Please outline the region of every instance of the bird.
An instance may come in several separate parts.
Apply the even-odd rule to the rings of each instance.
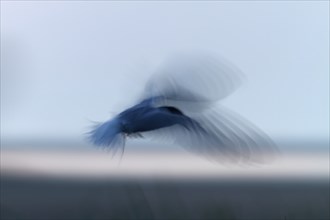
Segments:
[[[142,138],[147,137],[179,145],[191,152],[204,158],[221,163],[264,163],[275,157],[279,152],[275,143],[268,135],[243,117],[223,106],[220,102],[235,91],[242,83],[245,77],[241,70],[224,58],[208,54],[180,54],[169,59],[158,68],[146,84],[142,97],[136,104],[103,123],[96,124],[88,133],[88,139],[93,145],[100,146],[111,151],[115,154],[120,149],[122,157],[124,153],[126,138]]]

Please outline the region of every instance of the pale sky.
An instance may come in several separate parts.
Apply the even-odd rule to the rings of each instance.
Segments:
[[[144,84],[155,67],[167,57],[174,53],[195,50],[204,50],[219,54],[237,65],[249,79],[236,93],[224,100],[223,104],[240,114],[264,130],[272,137],[315,138],[328,138],[329,126],[329,2],[325,1],[277,1],[266,2],[256,1],[178,2],[164,1],[160,2],[76,1],[50,1],[44,2],[30,1],[1,1],[1,137],[6,138],[37,138],[42,137],[79,139],[90,124],[89,120],[101,121],[133,104],[135,99],[143,89]]]

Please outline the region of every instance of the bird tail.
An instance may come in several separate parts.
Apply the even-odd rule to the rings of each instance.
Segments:
[[[113,151],[114,155],[116,153],[118,149],[122,149],[121,150],[123,154],[125,143],[125,139],[126,139],[125,135],[121,132],[120,128],[120,124],[118,120],[116,119],[112,119],[114,120],[110,120],[103,123],[96,124],[88,134],[88,138],[91,143],[97,146],[103,147],[104,149],[108,149],[109,151]]]

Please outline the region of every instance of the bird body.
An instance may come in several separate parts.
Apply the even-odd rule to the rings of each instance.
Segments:
[[[112,119],[97,125],[89,132],[89,140],[95,145],[102,146],[115,152],[121,147],[123,154],[126,137],[141,137],[146,135],[153,137],[167,137],[190,151],[206,158],[220,162],[258,162],[263,161],[276,153],[277,149],[274,143],[266,134],[246,120],[221,106],[217,105],[217,101],[223,99],[236,90],[242,78],[241,73],[237,68],[227,62],[210,57],[197,56],[192,59],[177,59],[163,68],[151,77],[146,86],[142,101],[120,113]]]
[[[170,111],[165,107],[156,107],[146,106],[144,107],[140,107],[137,109],[131,108],[125,111],[119,115],[122,125],[122,132],[129,134],[133,133],[150,131],[166,127],[172,126],[177,124],[184,125],[188,119],[183,115],[179,115]]]
[[[150,100],[145,100],[140,103],[122,112],[117,116],[113,119],[105,123],[98,125],[91,134],[90,138],[94,144],[99,145],[106,145],[110,142],[107,139],[117,135],[122,134],[129,136],[133,136],[142,132],[146,132],[155,130],[176,125],[180,125],[184,127],[189,130],[189,127],[193,125],[198,125],[198,123],[186,116],[179,110],[177,108],[169,106],[155,107],[152,106]],[[109,129],[109,133],[106,128],[109,126],[115,129]]]

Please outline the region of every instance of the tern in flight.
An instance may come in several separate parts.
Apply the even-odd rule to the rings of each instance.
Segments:
[[[239,69],[227,61],[207,55],[190,55],[176,57],[168,61],[154,73],[147,83],[141,99],[138,103],[120,113],[109,120],[98,124],[88,133],[88,138],[92,144],[106,148],[114,152],[119,151],[124,152],[126,138],[147,137],[165,139],[173,144],[177,144],[194,153],[208,159],[219,162],[265,162],[277,152],[277,148],[271,139],[261,130],[240,116],[221,105],[220,101],[235,91],[241,83],[244,77]]]

